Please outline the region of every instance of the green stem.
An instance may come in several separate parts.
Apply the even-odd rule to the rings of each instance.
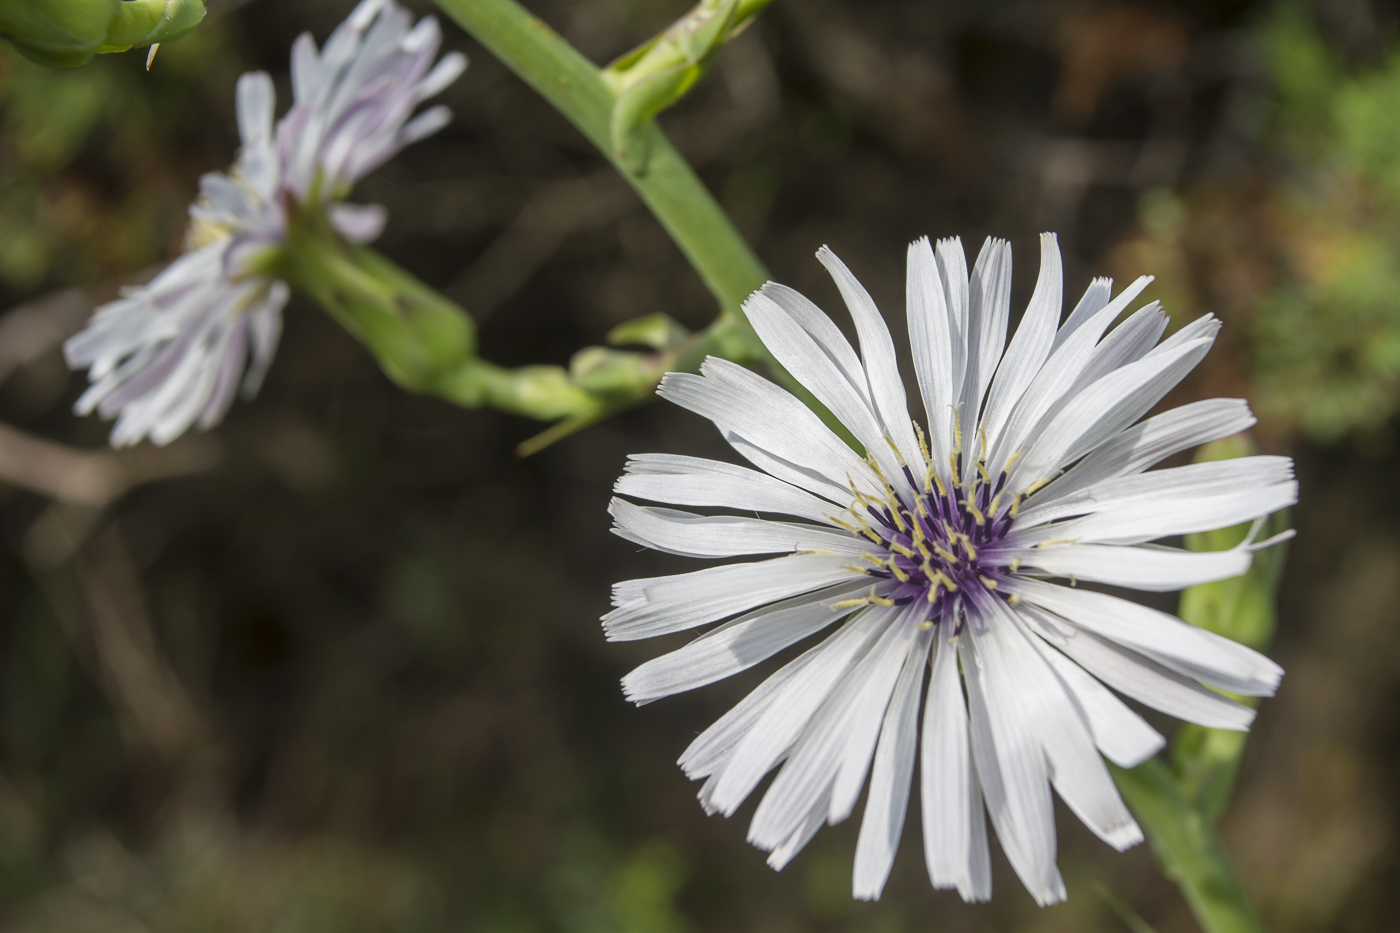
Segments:
[[[1186,799],[1168,767],[1160,759],[1152,759],[1130,770],[1110,765],[1116,782],[1126,801],[1143,827],[1154,852],[1165,874],[1178,885],[1196,918],[1207,933],[1262,933],[1263,928],[1247,896],[1240,886],[1220,845],[1211,819]]]
[[[513,0],[434,0],[447,15],[473,35],[580,129],[626,178],[702,278],[720,305],[721,316],[707,342],[710,353],[747,365],[762,364],[781,384],[816,412],[852,446],[858,446],[848,431],[772,357],[740,310],[744,300],[769,278],[768,272],[694,172],[653,122],[643,129],[650,154],[645,172],[632,171],[612,150],[610,123],[615,97],[602,78],[600,70],[548,26]],[[762,4],[751,4],[750,16]]]
[[[600,70],[543,22],[512,0],[437,0],[438,7],[474,36],[579,128],[628,180],[693,265],[727,314],[735,314],[745,298],[768,279],[767,271],[686,162],[654,124],[649,128],[651,155],[645,174],[632,173],[615,158],[611,148],[610,121],[615,98],[600,76]],[[755,339],[754,353],[766,356]]]

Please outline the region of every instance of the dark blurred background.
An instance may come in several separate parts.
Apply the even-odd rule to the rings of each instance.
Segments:
[[[659,451],[729,457],[708,424],[668,406],[632,411],[522,462],[511,451],[541,425],[401,393],[321,310],[297,298],[264,392],[215,431],[161,449],[105,450],[106,424],[68,413],[84,379],[65,370],[57,345],[99,303],[177,254],[199,173],[228,165],[234,153],[233,83],[244,69],[269,69],[286,104],[289,44],[304,29],[324,40],[350,0],[211,0],[208,23],[143,69],[143,55],[106,56],[83,70],[53,73],[0,53],[0,298],[0,507],[0,929],[23,931],[468,931],[600,933],[1194,930],[1193,920],[1145,846],[1118,856],[1062,811],[1060,851],[1070,902],[1040,911],[996,853],[994,904],[974,908],[927,885],[916,817],[880,904],[849,899],[856,821],[825,831],[780,875],[743,841],[750,807],[730,821],[705,817],[673,759],[757,679],[747,677],[636,710],[623,701],[616,679],[668,645],[604,643],[597,622],[614,580],[685,568],[609,536],[605,504],[628,452]],[[1381,931],[1395,928],[1400,718],[1400,487],[1394,429],[1400,390],[1400,73],[1396,6],[1353,0],[1164,3],[778,0],[664,124],[778,278],[836,311],[840,301],[811,254],[830,243],[902,329],[904,245],[917,235],[1010,236],[1017,253],[1017,307],[1032,290],[1037,231],[1058,230],[1073,296],[1096,274],[1159,276],[1151,290],[1181,322],[1210,311],[1226,320],[1217,350],[1173,399],[1247,395],[1260,413],[1259,445],[1297,456],[1303,485],[1274,654],[1289,671],[1278,698],[1265,702],[1222,832],[1243,881],[1273,930]],[[485,354],[500,363],[561,362],[623,320],[661,310],[697,328],[715,313],[705,289],[636,198],[575,130],[451,24],[446,43],[471,55],[471,69],[446,95],[457,120],[362,183],[357,196],[392,208],[381,249],[479,317]],[[531,8],[599,63],[625,52],[686,9],[674,0],[542,0]]]

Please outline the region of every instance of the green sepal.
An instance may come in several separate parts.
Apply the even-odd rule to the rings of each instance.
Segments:
[[[613,154],[626,170],[637,175],[645,174],[650,155],[650,141],[646,129],[658,114],[678,101],[708,72],[721,48],[763,4],[738,0],[704,0],[667,29],[603,70],[601,76],[616,98],[611,114],[610,131]]]
[[[660,312],[631,320],[615,326],[604,337],[610,346],[645,346],[658,351],[667,351],[678,347],[692,336],[690,331],[668,315]]]
[[[52,67],[76,67],[84,64],[96,54],[104,41],[120,0],[0,0],[0,36],[21,54],[38,63]]]
[[[187,34],[202,21],[206,13],[204,0],[121,0],[100,52],[104,53],[125,51],[131,48],[175,41]]]
[[[648,355],[616,350],[592,345],[579,350],[570,361],[569,373],[572,382],[586,391],[601,395],[639,395],[656,382],[656,368],[654,358]]]
[[[185,35],[203,19],[205,13],[204,0],[0,0],[0,37],[27,58],[49,67],[79,67],[99,53],[125,51],[133,47],[173,41]]]

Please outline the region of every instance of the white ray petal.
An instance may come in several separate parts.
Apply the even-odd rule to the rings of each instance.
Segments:
[[[1004,643],[1007,637],[1004,627],[990,620],[971,619],[957,645],[969,696],[972,750],[987,807],[1002,847],[1021,881],[1038,904],[1043,906],[1065,899],[1066,891],[1056,865],[1056,838],[1047,764],[1039,738],[1034,731],[1035,717],[1022,693]]]
[[[1169,410],[1126,429],[1085,458],[1066,473],[1027,499],[1024,510],[1046,505],[1107,479],[1140,473],[1175,453],[1244,431],[1256,422],[1245,401],[1236,399],[1212,399],[1192,403]]]
[[[1108,478],[1050,500],[1037,498],[1036,504],[1023,506],[1017,521],[1017,528],[1028,528],[1048,521],[1115,508],[1136,502],[1151,501],[1164,505],[1179,496],[1203,497],[1228,494],[1238,490],[1287,483],[1293,479],[1292,460],[1286,457],[1259,455],[1192,464],[1145,473]]]
[[[858,574],[848,568],[851,558],[840,555],[819,555],[800,554],[749,563],[732,564],[676,576],[628,582],[642,589],[642,599],[618,607],[602,618],[608,640],[635,640],[685,630],[747,611],[761,605],[858,578]]]
[[[1026,579],[1016,579],[1009,587],[1029,603],[1056,614],[1076,626],[1145,655],[1166,666],[1215,687],[1253,696],[1273,695],[1282,676],[1282,669],[1267,657],[1243,645],[1187,623],[1174,616],[1114,596]]]
[[[834,253],[824,246],[816,255],[830,273],[849,309],[856,326],[870,397],[886,437],[895,444],[905,461],[915,467],[915,476],[923,476],[924,465],[909,415],[907,397],[898,366],[894,344],[886,323],[868,292]]]
[[[793,644],[825,628],[851,612],[852,608],[832,605],[864,594],[865,586],[831,588],[765,606],[709,631],[684,647],[646,662],[624,677],[622,683],[625,696],[638,705],[715,682],[745,670]]]
[[[719,774],[710,799],[711,806],[726,815],[732,814],[768,771],[783,757],[830,692],[874,638],[891,623],[900,610],[875,607],[858,613],[814,650],[813,659],[783,687],[781,697],[769,707],[738,743]]]
[[[957,644],[952,638],[952,625],[946,625],[937,638],[923,720],[920,770],[922,819],[925,858],[930,880],[936,889],[956,888],[965,901],[982,901],[990,898],[990,871],[985,829],[985,818],[979,784],[970,753],[968,713],[958,672]]]
[[[678,505],[729,508],[742,511],[757,511],[790,515],[832,525],[831,514],[836,511],[829,502],[767,474],[732,464],[699,458],[665,454],[639,454],[629,456],[625,474],[614,485],[615,493]]]
[[[1041,267],[1034,293],[1018,328],[998,367],[981,425],[990,443],[997,442],[1013,408],[1023,395],[1049,356],[1062,309],[1063,275],[1061,259],[1056,237],[1053,233],[1043,233],[1040,238]]]
[[[1107,758],[1123,768],[1134,767],[1154,755],[1164,747],[1165,739],[1141,717],[1081,667],[1047,644],[1034,620],[1023,615],[1033,644],[1049,664],[1077,704],[1089,727],[1096,745]]]
[[[615,497],[608,508],[616,521],[614,532],[627,539],[664,552],[693,557],[728,557],[769,553],[815,552],[820,551],[842,554],[857,560],[871,545],[845,532],[824,527],[738,516],[707,516],[671,509],[639,506]]]
[[[1050,575],[1082,581],[1106,583],[1146,591],[1172,591],[1199,584],[1238,576],[1250,568],[1251,552],[1243,548],[1212,552],[1198,552],[1166,547],[1080,544],[1053,544],[1044,547],[1006,550],[999,556],[1021,560],[1022,573],[1040,571]]]
[[[916,641],[906,658],[882,725],[870,778],[870,788],[858,838],[853,875],[853,896],[865,900],[878,899],[890,874],[905,822],[918,741],[918,707],[932,630],[917,631]]]
[[[1183,720],[1214,728],[1241,731],[1247,730],[1255,715],[1254,710],[1200,685],[1197,681],[1174,671],[1144,655],[1083,630],[1071,629],[1066,633],[1044,624],[1036,630],[1093,676],[1117,691],[1152,708]]]
[[[860,380],[859,388],[851,383],[834,358],[795,320],[786,313],[763,289],[746,299],[743,309],[753,327],[778,362],[835,415],[878,462],[897,490],[907,493],[911,491],[900,469],[899,458],[885,441],[886,432],[866,390],[866,374],[863,367],[852,377]]]
[[[954,357],[953,333],[938,264],[928,239],[923,237],[908,246],[906,294],[908,324],[914,365],[926,412],[930,453],[934,465],[946,479],[946,465],[952,446],[951,420],[956,396],[950,362]]]

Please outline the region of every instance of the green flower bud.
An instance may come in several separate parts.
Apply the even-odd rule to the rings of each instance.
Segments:
[[[133,47],[172,41],[188,33],[205,15],[204,0],[0,0],[0,37],[28,59],[53,67],[78,67],[100,52],[124,51]]]

